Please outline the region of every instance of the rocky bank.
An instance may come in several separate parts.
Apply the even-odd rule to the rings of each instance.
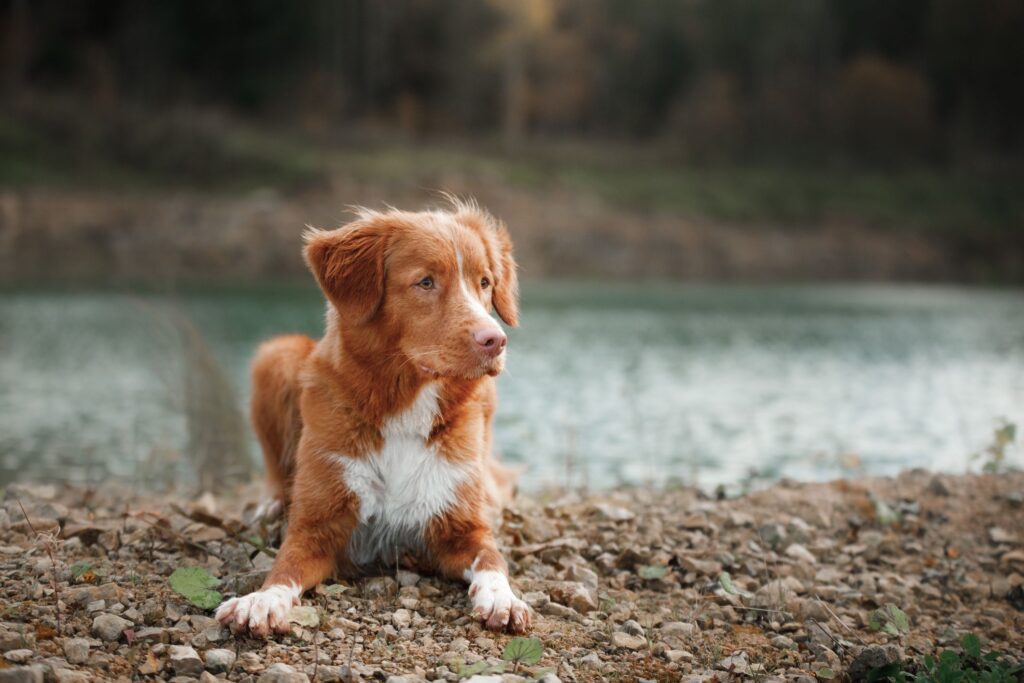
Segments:
[[[176,568],[198,566],[222,580],[217,590],[226,597],[258,586],[270,563],[277,529],[251,527],[244,522],[256,499],[254,486],[219,498],[158,495],[106,486],[95,489],[19,484],[6,489],[0,511],[0,681],[176,680],[181,681],[454,681],[475,676],[477,681],[726,680],[801,681],[864,677],[873,667],[956,646],[963,633],[978,634],[984,648],[1018,656],[1024,651],[1024,475],[951,476],[915,471],[893,478],[802,484],[785,482],[741,498],[716,501],[694,490],[621,490],[587,497],[572,493],[520,498],[504,517],[501,532],[515,587],[534,610],[533,636],[544,646],[540,662],[516,667],[500,658],[511,636],[487,632],[469,618],[464,586],[389,566],[380,575],[321,584],[293,613],[293,634],[266,641],[235,637],[170,587],[168,577]],[[888,624],[871,614],[891,604],[905,614],[907,623]]]

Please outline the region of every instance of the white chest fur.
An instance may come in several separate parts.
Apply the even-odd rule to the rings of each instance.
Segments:
[[[469,467],[448,461],[427,443],[438,408],[437,385],[429,384],[421,389],[414,402],[407,410],[388,419],[382,428],[383,444],[379,452],[359,458],[351,458],[340,454],[335,457],[342,467],[345,485],[360,498],[359,524],[350,542],[348,551],[349,559],[356,564],[367,564],[377,560],[392,561],[404,549],[416,550],[421,547],[424,530],[429,521],[455,504],[458,487],[472,474]]]

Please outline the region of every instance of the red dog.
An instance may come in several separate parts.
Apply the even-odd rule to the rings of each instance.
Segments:
[[[273,500],[265,512],[288,511],[289,529],[269,575],[260,591],[227,601],[216,611],[218,621],[258,636],[288,631],[287,613],[303,593],[337,571],[350,571],[412,551],[442,575],[469,581],[474,616],[494,630],[526,631],[531,620],[528,606],[513,594],[489,522],[511,494],[514,476],[491,457],[491,425],[496,403],[494,378],[503,368],[507,337],[489,314],[493,309],[509,326],[518,324],[518,286],[510,239],[503,225],[474,205],[455,201],[450,210],[417,213],[360,211],[358,220],[336,231],[309,231],[304,255],[328,301],[325,336],[318,342],[300,335],[274,338],[261,345],[253,362],[252,420],[262,446]]]

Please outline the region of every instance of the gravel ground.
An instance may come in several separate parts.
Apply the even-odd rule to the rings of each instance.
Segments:
[[[802,681],[863,676],[870,667],[954,645],[965,632],[979,635],[985,649],[1024,653],[1024,475],[948,476],[915,471],[893,478],[814,484],[782,483],[745,497],[717,501],[692,490],[621,490],[588,497],[572,494],[522,498],[505,515],[501,533],[516,587],[535,611],[533,635],[545,649],[540,662],[477,681],[720,680]],[[484,631],[469,618],[464,586],[401,569],[381,568],[381,575],[321,585],[293,613],[293,634],[267,641],[235,637],[169,587],[168,576],[179,567],[201,566],[222,581],[216,589],[226,596],[258,587],[271,561],[258,540],[278,536],[280,529],[252,528],[243,523],[256,498],[252,486],[222,499],[146,494],[110,487],[95,489],[18,485],[5,490],[0,519],[0,682],[116,680],[349,681],[456,680],[470,668],[498,667],[510,636]],[[871,628],[871,613],[889,603],[905,610],[910,626],[892,635]]]

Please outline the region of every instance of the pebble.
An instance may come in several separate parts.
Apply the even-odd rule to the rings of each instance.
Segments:
[[[805,564],[817,564],[817,559],[804,545],[797,543],[793,543],[786,548],[784,554]]]
[[[397,580],[400,587],[411,587],[416,585],[420,581],[421,577],[419,574],[411,571],[403,570],[398,570],[397,575]]]
[[[692,661],[694,657],[692,653],[686,650],[678,649],[669,649],[664,652],[665,659],[673,663],[681,661]]]
[[[168,648],[170,664],[176,674],[187,676],[198,676],[204,669],[203,663],[195,649],[189,646],[177,645],[173,645]]]
[[[792,639],[784,635],[777,635],[770,640],[770,643],[776,648],[789,650],[798,648],[796,642]]]
[[[133,623],[116,615],[108,614],[102,614],[94,618],[91,629],[92,634],[101,639],[108,642],[118,640],[126,629],[132,628]]]
[[[8,661],[19,664],[25,663],[31,659],[34,653],[32,649],[17,649],[8,651],[3,655]]]
[[[644,636],[645,634],[643,627],[635,620],[630,619],[626,621],[621,625],[620,630],[631,635],[638,636]]]
[[[231,650],[218,648],[205,651],[205,668],[214,673],[220,673],[229,670],[234,664],[236,660],[236,656],[235,652]]]
[[[647,642],[644,637],[627,633],[622,631],[617,631],[612,634],[611,643],[617,648],[623,648],[633,650],[639,650],[647,648]]]
[[[395,627],[400,629],[408,627],[412,622],[412,613],[410,610],[402,608],[395,611],[392,615],[391,620]]]
[[[854,656],[847,670],[848,677],[853,680],[863,680],[867,678],[868,673],[873,670],[901,660],[903,655],[899,647],[893,643],[886,645],[874,645],[866,647]]]
[[[278,662],[270,665],[258,679],[258,683],[309,683],[309,677],[304,673],[298,672],[292,667],[286,664]]]
[[[0,683],[43,683],[44,677],[42,669],[35,667],[9,667],[0,669]]]
[[[63,641],[62,647],[65,657],[70,664],[83,664],[88,661],[90,650],[90,644],[88,640],[83,638],[68,638]]]

